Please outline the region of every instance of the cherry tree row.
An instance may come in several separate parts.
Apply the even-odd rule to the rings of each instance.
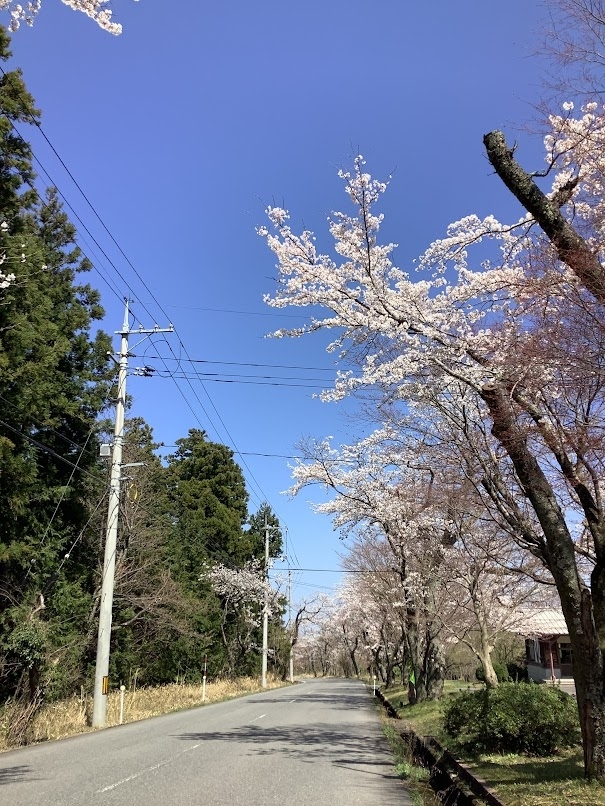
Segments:
[[[278,291],[266,301],[275,308],[294,306],[326,310],[325,317],[313,316],[306,326],[274,335],[299,337],[322,328],[334,333],[329,349],[339,355],[342,367],[323,399],[335,402],[353,394],[371,398],[385,421],[368,441],[336,450],[321,442],[295,472],[297,489],[311,483],[321,483],[339,494],[321,509],[334,515],[337,527],[379,529],[397,561],[401,586],[416,593],[414,610],[405,617],[409,655],[419,691],[432,689],[431,675],[421,663],[422,654],[437,652],[432,619],[420,634],[414,622],[419,596],[437,611],[436,568],[445,567],[448,552],[471,550],[461,566],[473,568],[476,537],[489,549],[500,542],[506,549],[498,563],[556,587],[569,631],[588,773],[605,776],[605,696],[604,692],[605,600],[605,513],[602,494],[603,465],[604,335],[605,272],[603,268],[605,111],[590,102],[577,115],[571,103],[549,118],[545,144],[545,188],[538,185],[538,173],[524,170],[500,131],[483,138],[487,154],[499,177],[527,209],[522,219],[507,223],[471,215],[452,224],[406,271],[394,262],[395,244],[380,242],[381,213],[376,210],[389,183],[373,179],[359,156],[351,171],[339,172],[354,211],[334,213],[327,226],[334,241],[334,255],[319,253],[312,232],[294,233],[284,208],[268,208],[269,225],[258,229],[277,259]]]

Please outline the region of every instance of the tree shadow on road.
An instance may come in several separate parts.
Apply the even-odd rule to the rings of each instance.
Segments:
[[[18,766],[0,768],[0,785],[20,782],[24,781],[26,776],[31,773],[31,768],[26,765],[20,765]]]
[[[299,725],[267,727],[258,723],[243,726],[225,731],[192,732],[178,735],[179,739],[198,742],[215,741],[237,742],[248,746],[250,753],[261,755],[274,755],[280,753],[289,757],[295,757],[304,762],[314,763],[317,753],[333,763],[345,762],[349,765],[377,765],[377,754],[383,751],[383,746],[375,733],[360,733],[357,727],[354,732],[345,727],[336,730],[333,725],[325,723],[316,723],[312,725]],[[384,762],[385,774],[390,764]]]
[[[371,707],[371,696],[366,689],[362,689],[357,693],[350,693],[344,694],[340,691],[336,692],[319,692],[308,693],[303,690],[299,692],[295,689],[291,689],[292,697],[291,699],[302,703],[328,705],[332,708],[344,709],[348,711],[356,709],[362,709],[366,710]],[[262,705],[270,703],[279,704],[283,705],[287,700],[283,697],[276,697],[270,698],[262,697],[246,700],[251,703]]]

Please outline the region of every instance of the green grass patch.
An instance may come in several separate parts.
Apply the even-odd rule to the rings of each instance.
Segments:
[[[470,690],[467,685],[447,681],[443,698],[439,701],[422,703],[412,706],[407,703],[407,688],[394,686],[383,692],[396,709],[400,717],[417,735],[434,737],[464,762],[475,774],[490,786],[507,806],[605,806],[605,787],[584,781],[582,753],[581,748],[574,748],[551,757],[539,758],[522,755],[482,755],[471,757],[465,754],[452,738],[446,735],[443,729],[443,706],[452,696]]]
[[[517,755],[480,756],[468,765],[474,773],[495,790],[507,806],[605,806],[605,788],[597,784],[588,784],[583,777],[583,763],[581,749],[564,752],[549,758],[533,758]]]
[[[383,731],[390,745],[394,755],[394,768],[396,773],[405,783],[414,806],[440,806],[440,802],[428,783],[429,773],[427,769],[414,764],[409,746],[402,738],[393,724],[394,720],[390,720],[382,714],[382,721]]]

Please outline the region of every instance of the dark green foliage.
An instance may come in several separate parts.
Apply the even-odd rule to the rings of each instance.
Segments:
[[[510,682],[511,680],[506,664],[495,662],[494,661],[493,666],[497,679],[499,683]],[[481,665],[475,669],[475,676],[478,682],[485,682],[485,675],[483,667]]]
[[[248,547],[249,555],[264,562],[265,552],[265,526],[269,526],[269,557],[273,559],[278,557],[282,554],[283,546],[282,533],[280,527],[279,520],[266,501],[260,507],[257,513],[250,516],[249,521],[249,529],[247,533],[249,548]]]
[[[17,132],[14,124],[29,123],[39,120],[39,113],[30,94],[26,90],[20,70],[9,71],[0,77],[0,141],[2,145],[0,152],[0,210],[9,224],[11,233],[19,231],[22,227],[17,215],[23,210],[31,208],[38,198],[33,186],[34,174],[31,163],[32,159],[31,147]],[[0,27],[0,61],[7,61],[11,55],[9,48],[10,39],[4,28]]]
[[[96,419],[107,403],[111,374],[106,355],[110,342],[102,332],[92,337],[93,324],[103,316],[97,292],[77,278],[91,267],[75,244],[75,231],[62,210],[54,189],[42,199],[35,188],[30,147],[13,126],[24,131],[39,115],[18,71],[8,71],[0,77],[0,271],[16,278],[0,295],[0,518],[0,698],[18,694],[36,700],[65,688],[54,671],[60,669],[65,683],[70,669],[78,676],[87,646],[98,541],[86,525],[99,488],[96,449]],[[0,28],[0,60],[8,59],[8,35]]]
[[[528,674],[526,666],[519,663],[510,662],[506,664],[507,671],[511,682],[528,682]]]
[[[0,703],[9,698],[19,701],[28,720],[42,701],[62,697],[91,685],[95,656],[100,580],[107,507],[108,465],[97,458],[101,418],[110,404],[116,369],[107,357],[111,340],[95,327],[103,315],[98,292],[79,278],[92,267],[76,245],[76,233],[52,188],[43,197],[35,186],[31,146],[21,137],[40,117],[17,69],[0,76],[0,275],[15,274],[8,287],[0,287],[0,635]],[[200,679],[206,655],[209,675],[254,673],[259,665],[259,630],[235,608],[228,608],[201,577],[206,566],[218,563],[237,569],[253,558],[264,558],[264,518],[271,527],[270,556],[277,556],[283,547],[277,519],[266,504],[248,522],[247,495],[243,473],[228,447],[209,441],[203,431],[191,430],[165,466],[156,455],[151,428],[140,419],[127,425],[123,462],[143,464],[129,469],[121,493],[110,667],[111,682],[163,683],[177,679]],[[0,27],[0,62],[9,59],[9,35]]]
[[[191,429],[187,438],[177,440],[178,451],[169,458],[167,477],[173,519],[175,524],[171,549],[171,563],[177,578],[192,591],[199,591],[199,577],[206,563],[221,563],[234,567],[243,564],[249,557],[248,548],[243,529],[247,519],[247,506],[248,496],[242,471],[233,458],[233,452],[223,445],[209,441],[203,431]]]
[[[177,680],[200,681],[206,656],[209,676],[258,672],[259,656],[260,633],[247,622],[238,609],[221,600],[201,577],[205,566],[220,563],[235,569],[253,557],[260,545],[258,533],[242,529],[247,517],[247,496],[242,472],[228,447],[208,441],[203,432],[194,430],[178,442],[179,449],[164,467],[156,456],[150,427],[138,418],[127,423],[124,461],[145,464],[129,470],[129,482],[121,505],[116,572],[116,585],[110,673],[115,682],[162,683]],[[272,543],[277,551],[281,546],[279,530]],[[268,522],[273,525],[276,520],[268,508]],[[259,516],[264,523],[264,510]]]
[[[447,703],[444,713],[444,730],[470,752],[499,753],[525,753],[542,756],[552,755],[557,748],[573,746],[580,739],[577,706],[573,698],[557,689],[544,685],[504,683],[496,689],[488,689],[464,694]]]

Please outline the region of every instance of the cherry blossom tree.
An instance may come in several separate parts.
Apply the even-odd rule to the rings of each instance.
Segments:
[[[93,20],[104,30],[116,36],[122,33],[122,25],[113,21],[113,13],[110,7],[110,0],[62,0],[63,3],[74,10],[82,12]],[[9,11],[11,19],[9,29],[16,32],[22,23],[32,26],[41,8],[42,0],[29,0],[23,5],[13,0],[0,0],[0,11]]]
[[[553,598],[552,587],[544,580],[536,581],[530,573],[537,561],[530,563],[525,559],[521,573],[514,567],[518,565],[518,548],[490,522],[459,510],[451,527],[456,540],[448,551],[445,563],[447,583],[443,588],[441,606],[437,611],[445,632],[469,648],[481,665],[486,686],[491,689],[499,684],[491,658],[496,639],[504,633],[514,633],[527,617],[527,612],[551,606]]]
[[[453,405],[462,429],[467,401],[481,413],[497,449],[488,444],[487,463],[499,469],[481,482],[503,519],[520,518],[529,510],[528,546],[553,576],[567,622],[572,647],[587,774],[605,778],[605,709],[603,652],[605,627],[605,520],[601,492],[603,450],[601,416],[603,399],[602,328],[605,285],[601,263],[603,149],[600,144],[605,119],[593,104],[576,117],[569,106],[550,120],[551,131],[545,141],[550,190],[539,189],[536,176],[522,172],[499,132],[485,137],[488,155],[497,171],[528,209],[522,220],[504,225],[491,216],[481,220],[472,214],[450,226],[445,238],[435,241],[415,263],[414,276],[393,264],[394,244],[380,245],[378,235],[382,217],[373,210],[388,185],[371,178],[359,156],[352,172],[339,172],[357,214],[335,213],[329,223],[337,257],[319,253],[312,232],[293,233],[285,209],[268,208],[270,226],[258,229],[278,259],[278,291],[266,301],[273,306],[322,306],[329,313],[296,330],[278,331],[275,336],[300,336],[321,328],[336,331],[329,349],[339,354],[344,366],[323,399],[335,401],[361,390],[374,389],[382,401],[401,401],[407,406]],[[581,564],[574,530],[578,514],[585,522],[583,559],[591,564],[589,584]],[[475,267],[470,262],[473,246],[484,243],[483,252]],[[513,478],[513,487],[494,489],[501,480]]]
[[[306,462],[299,462],[293,472],[295,479],[293,494],[310,485],[322,485],[336,495],[328,501],[316,506],[317,511],[333,516],[335,526],[347,534],[354,533],[375,548],[370,554],[370,565],[356,570],[372,572],[366,584],[369,601],[379,602],[384,609],[380,613],[383,635],[378,643],[385,658],[387,685],[392,682],[395,668],[409,664],[415,680],[419,699],[438,697],[443,685],[444,663],[443,650],[431,616],[437,567],[442,563],[444,542],[447,538],[447,526],[440,514],[430,507],[430,476],[423,467],[414,471],[409,467],[412,456],[393,441],[391,433],[379,431],[356,444],[337,451],[326,441],[301,445]],[[398,608],[394,613],[388,602],[395,595]],[[388,547],[388,552],[381,551],[383,541]],[[357,561],[361,561],[362,553],[357,551]]]
[[[564,92],[566,100],[572,94],[578,94],[585,98],[587,91],[596,97],[602,92],[605,63],[604,47],[605,41],[605,2],[601,0],[548,0],[548,16],[544,20],[540,50],[551,59],[553,69],[546,85],[560,93]]]
[[[231,568],[219,563],[205,569],[199,579],[209,581],[213,590],[220,598],[222,605],[221,634],[224,646],[230,662],[231,672],[237,667],[237,657],[258,649],[258,630],[261,625],[264,608],[267,607],[269,618],[279,613],[281,609],[281,599],[279,590],[273,587],[267,578],[263,564],[259,559],[252,559],[239,568]],[[232,630],[235,621],[235,638]]]

